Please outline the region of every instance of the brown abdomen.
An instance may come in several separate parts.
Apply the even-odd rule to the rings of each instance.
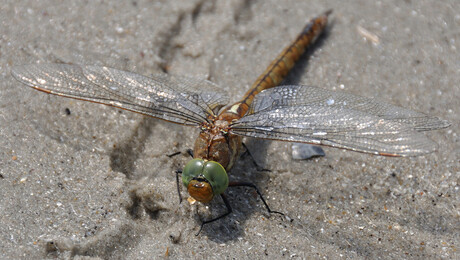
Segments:
[[[219,115],[219,119],[230,121],[229,119],[237,119],[243,117],[247,112],[256,94],[260,93],[262,90],[274,87],[281,83],[295,63],[305,51],[307,47],[313,43],[321,33],[327,24],[327,20],[330,10],[324,14],[311,20],[303,29],[296,39],[280,53],[276,59],[272,61],[268,67],[258,78],[240,101],[228,107],[229,108]]]

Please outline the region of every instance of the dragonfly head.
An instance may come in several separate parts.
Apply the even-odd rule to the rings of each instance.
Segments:
[[[182,182],[187,188],[190,195],[191,196],[198,201],[205,203],[210,202],[215,195],[222,194],[228,186],[228,175],[222,165],[214,161],[210,161],[201,159],[193,159],[186,164],[182,173]]]

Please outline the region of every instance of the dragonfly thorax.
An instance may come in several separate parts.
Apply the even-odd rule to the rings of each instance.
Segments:
[[[204,124],[203,123],[199,137],[196,139],[194,147],[194,158],[204,159],[217,162],[223,166],[228,172],[237,158],[238,150],[241,144],[241,137],[234,135],[229,132],[230,126],[229,128],[230,123],[225,120],[214,120],[216,121]]]
[[[225,120],[216,120],[214,124],[216,130],[222,133],[223,134],[227,134],[228,132],[229,126],[229,122]]]

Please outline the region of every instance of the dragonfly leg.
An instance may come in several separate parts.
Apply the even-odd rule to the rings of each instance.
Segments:
[[[197,234],[195,235],[198,236],[206,223],[207,224],[208,224],[215,221],[225,217],[231,213],[232,211],[232,209],[228,200],[224,194],[221,194],[221,197],[225,204],[227,209],[227,212],[215,218],[209,220],[203,221]]]
[[[265,171],[270,172],[270,170],[268,169],[266,169],[260,166],[256,161],[245,144],[243,142],[242,144],[245,149],[245,151],[242,155],[242,156],[246,154],[250,157],[258,172],[259,171]]]
[[[179,151],[177,152],[176,152],[166,155],[170,158],[171,158],[177,155],[181,154],[181,152]],[[187,149],[187,154],[189,154],[193,159],[194,154],[193,156],[193,150],[191,149]]]
[[[179,175],[183,173],[182,172],[181,170],[176,170],[176,178],[177,190],[180,202],[179,200],[179,204],[181,204],[182,200],[181,194],[180,191],[180,179]]]
[[[181,153],[180,151],[176,152],[174,152],[174,153],[166,155],[170,158],[173,157]]]
[[[277,211],[275,211],[271,210],[267,203],[263,197],[261,193],[255,184],[247,182],[230,182],[228,186],[231,187],[239,187],[243,186],[246,187],[250,187],[254,189],[258,194],[260,198],[264,204],[269,213],[274,213],[283,215],[285,214]]]

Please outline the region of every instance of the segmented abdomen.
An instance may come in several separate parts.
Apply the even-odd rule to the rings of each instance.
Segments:
[[[278,56],[257,79],[239,102],[234,104],[221,114],[220,118],[224,119],[227,115],[233,119],[238,119],[245,115],[256,94],[257,94],[263,90],[277,86],[286,76],[295,63],[305,51],[307,47],[313,43],[325,28],[330,11],[329,11],[322,15],[309,21],[298,36],[295,41],[285,48]]]

